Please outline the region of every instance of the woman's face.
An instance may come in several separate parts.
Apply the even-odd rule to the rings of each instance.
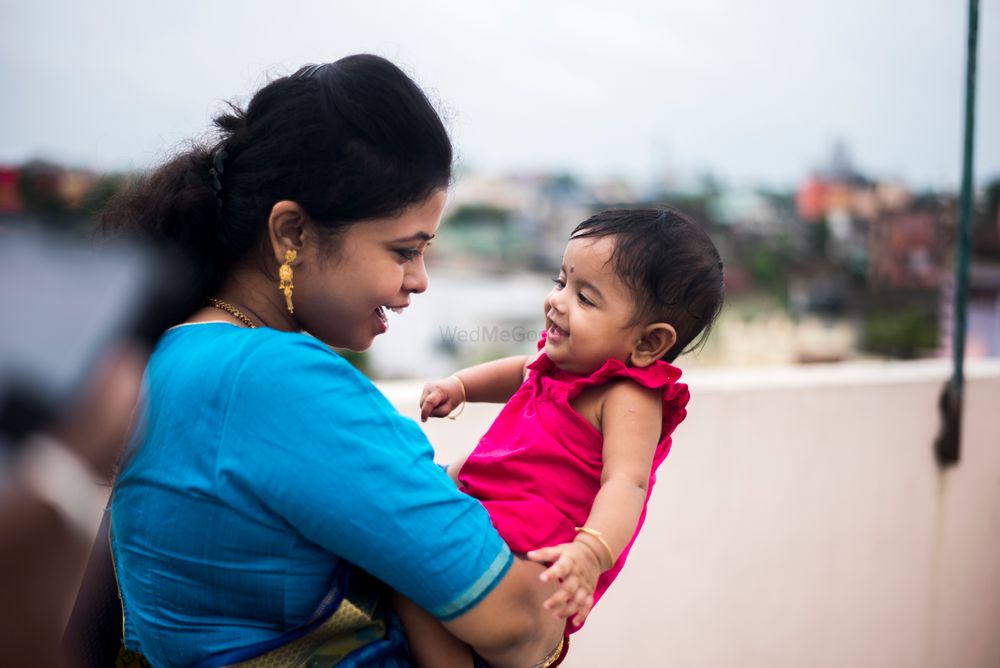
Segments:
[[[409,307],[412,294],[424,292],[429,284],[423,256],[439,226],[447,191],[439,190],[422,202],[411,206],[396,217],[368,220],[351,226],[342,232],[333,243],[312,243],[304,248],[294,268],[294,294],[295,314],[303,329],[329,345],[359,351],[369,348],[375,337],[387,331],[389,311]]]

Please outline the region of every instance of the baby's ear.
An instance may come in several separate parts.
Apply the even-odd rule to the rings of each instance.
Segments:
[[[661,322],[648,325],[643,328],[640,340],[634,345],[630,355],[631,364],[636,367],[647,367],[663,357],[674,345],[678,339],[675,328],[671,324]]]

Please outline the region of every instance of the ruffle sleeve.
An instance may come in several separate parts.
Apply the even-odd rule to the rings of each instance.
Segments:
[[[670,434],[686,418],[686,407],[690,398],[688,386],[684,383],[679,382],[682,373],[679,368],[663,361],[658,361],[646,367],[631,367],[617,359],[609,359],[598,370],[587,376],[577,377],[566,384],[566,400],[571,401],[577,397],[587,388],[604,385],[619,378],[627,378],[646,388],[663,391],[663,424],[662,435]],[[548,365],[552,366],[552,362],[543,355]]]
[[[586,388],[600,386],[619,378],[627,378],[648,389],[661,389],[663,393],[663,435],[670,434],[686,416],[686,406],[690,397],[688,385],[678,382],[683,372],[678,368],[664,361],[657,361],[646,367],[632,367],[617,359],[610,358],[596,371],[586,376],[580,376],[560,370],[543,352],[527,366],[530,374],[538,376],[550,376],[557,382],[545,390],[564,396],[567,402],[577,398]],[[538,350],[543,351],[547,332],[543,331],[538,342]]]

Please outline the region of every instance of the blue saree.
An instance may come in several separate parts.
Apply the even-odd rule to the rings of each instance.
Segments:
[[[211,667],[239,662],[318,622],[326,595],[343,588],[353,564],[445,620],[461,615],[488,594],[509,568],[513,558],[478,502],[459,492],[432,459],[432,450],[418,426],[400,415],[365,377],[323,344],[306,335],[236,327],[224,322],[175,327],[164,335],[148,363],[144,404],[134,450],[116,481],[112,503],[112,547],[123,604],[125,645],[145,655],[153,665]],[[386,665],[409,660],[397,621],[387,613],[382,637],[349,654],[337,666]]]

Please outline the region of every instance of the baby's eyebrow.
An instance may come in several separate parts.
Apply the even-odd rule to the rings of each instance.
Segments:
[[[582,287],[591,291],[602,301],[606,301],[603,295],[595,285],[585,279],[577,279],[577,283]],[[568,272],[567,272],[564,265],[560,265],[560,273],[564,275],[567,274],[573,274],[575,270],[575,266],[571,266]]]
[[[596,285],[584,278],[579,278],[575,280],[581,287],[594,293],[597,297],[599,299],[603,301],[608,301],[604,298],[604,294],[599,290],[598,290]],[[559,265],[559,274],[567,274],[566,265]],[[568,273],[572,274],[577,268],[571,266]]]
[[[591,291],[601,300],[605,300],[604,296],[596,286],[588,281],[583,279],[577,279],[580,286]]]

